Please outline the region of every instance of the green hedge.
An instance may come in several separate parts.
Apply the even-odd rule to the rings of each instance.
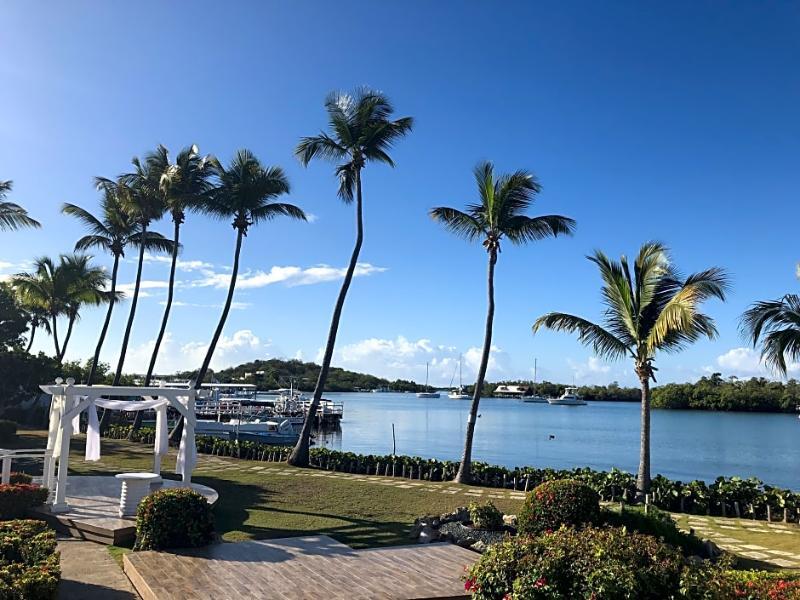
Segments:
[[[600,518],[599,495],[590,486],[575,480],[565,479],[545,482],[539,485],[527,495],[523,506],[518,515],[518,530],[524,534],[538,534],[542,532],[557,529],[563,525],[578,526],[597,524]]]
[[[47,500],[48,494],[48,489],[35,484],[25,483],[11,483],[9,484],[0,484],[0,519],[11,519],[21,517],[25,515],[29,509],[42,505]]]
[[[4,443],[12,441],[17,438],[17,423],[10,420],[0,419],[0,442]]]
[[[213,540],[214,524],[212,510],[205,498],[197,492],[187,488],[167,488],[155,492],[145,497],[140,503],[137,510],[135,550],[159,550],[173,548],[187,548],[207,545]]]
[[[25,520],[0,522],[0,600],[52,600],[56,598],[60,574],[59,555],[56,551],[56,541],[55,534],[43,521]]]
[[[766,519],[768,512],[774,521],[784,519],[784,510],[788,521],[797,522],[800,517],[800,493],[766,485],[756,478],[720,477],[710,484],[697,480],[686,483],[658,475],[652,479],[651,502],[660,509],[697,514],[735,516],[737,504],[741,518]],[[588,468],[560,469],[525,467],[507,468],[478,461],[473,463],[472,476],[477,485],[529,491],[545,481],[568,479],[580,480],[597,492],[602,500],[633,502],[636,491],[635,475],[612,467],[611,471],[599,471]],[[400,477],[433,481],[445,481],[453,479],[458,470],[458,462],[408,456],[368,455],[312,447],[310,454],[312,466],[322,469],[342,472]],[[238,442],[210,436],[196,436],[197,452],[248,460],[282,462],[288,458],[292,448],[247,441]],[[113,425],[106,432],[107,438],[126,439],[131,426]],[[154,442],[154,428],[143,428],[133,434],[133,440],[149,444]]]

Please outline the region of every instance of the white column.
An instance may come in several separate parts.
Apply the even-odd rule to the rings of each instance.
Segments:
[[[56,487],[55,501],[51,508],[51,512],[65,512],[69,509],[66,500],[66,489],[68,469],[70,442],[72,431],[72,420],[63,418],[65,410],[62,414],[60,419],[61,439],[60,453],[58,459],[58,471]],[[68,401],[72,398],[69,395],[65,397]],[[72,403],[68,402],[64,406],[68,406]]]

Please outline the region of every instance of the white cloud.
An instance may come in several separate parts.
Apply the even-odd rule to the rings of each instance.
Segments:
[[[237,281],[237,289],[248,289],[259,288],[278,283],[283,283],[290,287],[308,285],[337,280],[343,278],[346,272],[346,268],[338,268],[323,264],[311,267],[303,268],[296,266],[274,266],[267,272],[261,270],[247,271],[239,275]],[[189,285],[196,287],[204,287],[227,288],[230,283],[230,274],[205,271],[201,279],[190,281]],[[386,271],[386,268],[372,265],[368,263],[358,263],[354,272],[354,277],[365,276]]]
[[[307,222],[312,223],[314,223],[318,221],[318,217],[317,215],[312,213],[306,212],[306,216]]]
[[[214,265],[210,263],[198,260],[186,260],[178,258],[176,265],[176,269],[183,271],[197,271],[207,269],[213,269]],[[172,260],[171,256],[161,255],[157,255],[145,253],[144,258],[145,262],[155,263],[167,265],[171,264]]]
[[[436,386],[448,386],[456,371],[458,363],[458,351],[454,346],[434,343],[429,339],[410,340],[403,336],[392,339],[370,338],[338,347],[334,355],[333,364],[340,367],[392,379],[410,379],[423,383],[425,376],[425,366],[427,362],[430,370],[430,384]],[[499,348],[493,345],[490,355],[487,377],[494,380],[509,376],[509,356]],[[463,353],[463,376],[465,384],[473,381],[476,376],[482,349],[473,346]],[[322,359],[322,348],[315,359],[319,363]]]
[[[573,373],[576,380],[582,380],[590,377],[594,375],[605,374],[609,373],[611,369],[610,365],[604,363],[597,356],[591,356],[584,362],[576,362],[571,359],[567,359],[567,362]]]
[[[750,377],[754,376],[775,377],[775,373],[772,373],[766,366],[760,356],[760,351],[747,347],[737,347],[729,350],[716,358],[716,367],[705,367],[703,370],[709,373],[716,371],[722,371],[724,375],[734,375],[738,377]],[[800,363],[788,363],[787,370],[791,373],[795,373],[800,372]]]
[[[223,309],[224,303],[210,304],[194,303],[177,300],[174,300],[172,304],[173,309],[176,307],[181,308],[185,307],[196,308],[204,308]],[[231,310],[244,310],[251,307],[253,303],[245,302],[241,302],[233,301],[231,304]],[[163,300],[158,303],[162,306],[166,306],[166,300]]]
[[[141,280],[140,285],[139,298],[148,297],[154,295],[147,290],[153,290],[166,289],[168,286],[168,282],[160,280]],[[125,294],[126,299],[130,299],[134,293],[135,282],[118,284],[116,290]]]
[[[269,356],[268,349],[272,346],[270,341],[264,343],[249,329],[235,331],[230,337],[223,335],[218,342],[211,363],[211,369],[221,369],[257,359],[263,359]],[[180,344],[176,341],[171,333],[167,331],[161,346],[156,371],[160,374],[199,368],[205,356],[209,341],[197,341]],[[155,339],[129,349],[125,372],[145,373],[155,344]]]

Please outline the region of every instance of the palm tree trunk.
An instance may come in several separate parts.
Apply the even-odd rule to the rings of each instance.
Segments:
[[[346,273],[335,305],[324,355],[312,401],[306,416],[300,436],[287,462],[291,465],[305,467],[309,466],[309,449],[311,432],[328,376],[336,341],[340,319],[347,293],[349,289],[358,260],[363,241],[363,211],[361,173],[360,168],[356,173],[357,204],[356,208],[357,232],[356,241]]]
[[[640,458],[637,479],[637,491],[636,495],[638,500],[644,500],[645,495],[649,490],[651,481],[650,472],[650,395],[649,376],[640,377],[641,387],[641,421],[640,444]]]
[[[240,253],[243,239],[243,230],[239,229],[237,235],[236,245],[233,266],[229,288],[225,304],[219,322],[207,351],[205,358],[195,381],[194,389],[199,389],[207,372],[217,344],[222,332],[231,306],[238,274],[239,262]]]
[[[490,355],[493,327],[493,318],[495,309],[494,292],[494,272],[497,259],[497,254],[495,250],[491,250],[489,254],[489,260],[487,278],[487,290],[488,300],[484,342],[481,361],[475,386],[468,420],[464,448],[459,470],[455,478],[455,482],[467,484],[471,483],[471,458],[474,432],[477,418],[482,389],[484,383]]]
[[[54,342],[55,350],[55,355],[58,362],[60,363],[60,358],[61,354],[58,340],[57,323],[57,318],[56,314],[51,314],[52,322],[52,333]]]
[[[140,287],[146,242],[147,226],[142,227],[137,271],[131,305],[115,374],[112,384],[114,386],[118,386],[120,382],[131,331],[135,315]],[[100,433],[104,433],[110,422],[111,416],[111,411],[105,408],[100,423]]]
[[[101,332],[95,350],[91,367],[87,380],[87,385],[91,386],[94,380],[101,350],[105,339],[110,322],[115,301],[116,287],[120,255],[115,253],[111,279],[111,290],[110,288],[111,297]]]
[[[174,243],[165,308],[160,329],[157,336],[144,382],[144,387],[149,387],[156,362],[166,329],[173,300],[176,265],[178,256],[179,246],[180,221],[174,220]],[[135,418],[129,436],[129,440],[135,432],[141,427],[144,411],[136,411]]]
[[[32,325],[31,328],[31,333],[25,351],[27,353],[29,353],[34,341],[35,335],[35,333],[37,329],[37,327]]]
[[[71,337],[72,332],[74,323],[76,319],[76,314],[70,314],[68,321],[68,325],[65,337],[63,343],[61,347],[61,353],[57,361],[62,362],[67,350],[67,346]]]

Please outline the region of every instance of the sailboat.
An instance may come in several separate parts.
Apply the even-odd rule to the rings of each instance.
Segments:
[[[419,398],[439,398],[440,396],[439,392],[434,392],[430,391],[428,384],[429,374],[429,365],[426,361],[426,375],[425,392],[419,392],[415,395]]]
[[[449,399],[463,400],[470,399],[469,395],[464,393],[463,387],[462,376],[462,355],[459,355],[458,369],[459,379],[459,385],[457,390],[453,388],[448,395]],[[451,380],[451,389],[452,387],[453,379],[455,376],[455,371]]]
[[[540,395],[535,394],[530,396],[523,396],[523,401],[530,403],[548,403],[548,399]],[[533,382],[534,386],[536,385],[537,373],[538,361],[535,357],[534,368],[534,378]]]

